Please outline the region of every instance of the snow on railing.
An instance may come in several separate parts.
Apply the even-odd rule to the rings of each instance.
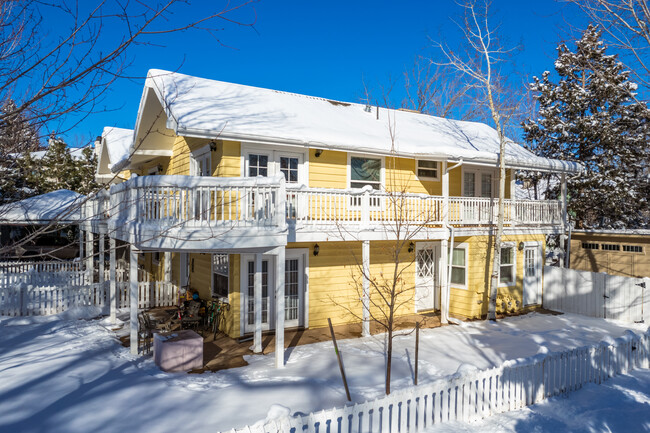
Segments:
[[[576,390],[589,383],[599,384],[616,375],[625,374],[631,370],[650,367],[650,330],[640,336],[631,332],[616,340],[614,344],[602,343],[594,346],[578,348],[558,353],[542,354],[518,361],[507,361],[501,366],[487,370],[458,373],[449,378],[396,391],[389,395],[375,400],[278,420],[231,430],[228,433],[299,433],[303,432],[352,433],[413,433],[423,431],[435,425],[452,421],[472,422],[496,414],[515,410],[538,403],[552,396],[564,395]]]
[[[287,186],[287,215],[290,220],[295,220],[297,225],[306,226],[316,226],[335,223],[356,224],[363,226],[368,226],[399,221],[415,224],[441,224],[443,197],[420,194],[412,194],[394,193],[374,190],[369,187],[358,189],[333,189],[297,187]]]
[[[349,189],[308,188],[304,186],[286,185],[282,176],[267,178],[238,178],[179,176],[141,176],[111,187],[109,204],[101,204],[102,196],[92,201],[93,212],[125,222],[152,223],[156,224],[221,227],[284,227],[284,219],[295,222],[296,226],[315,228],[335,224],[350,224],[367,227],[398,221],[410,224],[441,225],[445,218],[445,200],[443,196],[380,191],[371,188]],[[506,199],[504,205],[504,223],[511,224],[553,225],[561,223],[561,203],[556,201],[516,200]],[[498,212],[497,200],[489,198],[448,197],[447,222],[454,225],[488,225],[496,223]]]
[[[230,178],[167,175],[135,177],[125,182],[111,187],[111,217],[128,222],[180,225],[222,227],[284,227],[285,223],[284,195],[284,178],[280,176],[268,178],[261,177],[251,178]]]

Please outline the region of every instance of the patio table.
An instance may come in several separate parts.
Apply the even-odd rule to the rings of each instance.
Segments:
[[[203,367],[203,338],[195,332],[190,330],[180,330],[180,331],[157,333],[154,336],[154,363],[164,371],[171,372],[178,372],[187,371]]]

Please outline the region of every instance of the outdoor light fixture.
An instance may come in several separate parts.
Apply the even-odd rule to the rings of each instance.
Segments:
[[[316,149],[315,153],[315,157],[320,157],[323,152],[323,150],[321,149]]]
[[[315,244],[313,248],[313,254],[314,256],[318,256],[319,252],[319,245],[317,244]]]
[[[408,247],[408,252],[411,253],[414,251],[415,246],[416,245],[412,242],[411,241]]]
[[[211,140],[209,144],[210,150],[212,151],[216,151],[217,149],[217,143],[213,140]]]
[[[521,251],[523,250],[525,245],[524,246],[524,242],[520,242],[518,245],[518,249]]]

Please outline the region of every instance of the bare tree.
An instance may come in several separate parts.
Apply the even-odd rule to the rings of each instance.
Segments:
[[[201,30],[212,36],[217,44],[221,44],[217,34],[227,24],[252,26],[255,21],[254,13],[247,17],[242,15],[255,0],[227,1],[214,2],[214,6],[198,8],[183,0],[169,0],[153,5],[141,1],[125,2],[114,0],[99,0],[91,4],[74,0],[52,2],[37,0],[0,0],[0,101],[15,100],[12,110],[3,110],[0,114],[0,122],[22,112],[27,121],[38,128],[48,122],[57,122],[60,126],[65,116],[73,115],[76,122],[98,109],[104,95],[117,78],[136,78],[129,74],[130,50],[139,45],[161,45],[163,36],[191,30]],[[54,29],[47,29],[52,18],[57,21]],[[60,134],[66,131],[61,127],[56,132]]]
[[[481,106],[474,103],[471,86],[451,67],[437,63],[430,58],[422,56],[417,56],[410,70],[404,72],[405,97],[401,105],[405,108],[422,113],[445,118],[456,118],[462,120],[483,120],[486,116],[486,110]]]
[[[452,68],[467,80],[468,85],[475,91],[476,103],[485,106],[488,110],[491,122],[496,131],[499,144],[499,187],[497,228],[494,238],[494,251],[489,295],[488,320],[496,320],[496,301],[500,276],[501,242],[503,227],[506,169],[505,163],[506,147],[509,141],[506,135],[506,127],[517,111],[517,103],[506,83],[506,79],[499,68],[508,60],[513,50],[504,48],[500,42],[498,35],[499,26],[491,27],[489,19],[489,1],[467,0],[460,4],[463,10],[462,20],[459,25],[463,38],[463,44],[460,50],[454,50],[444,43],[437,44],[445,60],[438,64]]]
[[[350,250],[355,262],[351,270],[354,295],[352,300],[329,297],[330,302],[342,308],[351,316],[360,321],[367,320],[374,323],[386,333],[385,342],[386,369],[385,374],[385,392],[390,395],[393,343],[393,339],[398,326],[397,318],[410,310],[414,302],[418,302],[415,291],[415,285],[410,282],[410,276],[414,275],[414,246],[413,241],[428,225],[440,220],[439,209],[436,205],[433,197],[426,195],[417,196],[411,193],[409,180],[398,174],[397,163],[399,156],[394,147],[394,137],[395,125],[389,111],[386,111],[392,143],[391,157],[387,161],[387,172],[393,174],[387,178],[386,191],[367,190],[368,206],[379,214],[387,241],[382,242],[381,256],[385,258],[385,263],[380,271],[370,269],[369,263],[364,263],[363,256],[359,257],[358,252]],[[337,223],[337,235],[344,239],[357,236],[345,223]],[[363,208],[364,201],[358,201]]]
[[[650,48],[650,6],[646,0],[565,0],[578,6],[592,22],[602,28],[609,40],[610,46],[621,51],[628,60],[628,65],[643,85],[650,88],[650,61],[648,55]]]

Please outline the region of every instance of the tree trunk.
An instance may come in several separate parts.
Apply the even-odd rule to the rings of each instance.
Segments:
[[[392,359],[392,351],[393,329],[392,325],[388,327],[388,338],[387,349],[386,354],[387,352],[386,369],[386,395],[390,394],[391,371]]]

